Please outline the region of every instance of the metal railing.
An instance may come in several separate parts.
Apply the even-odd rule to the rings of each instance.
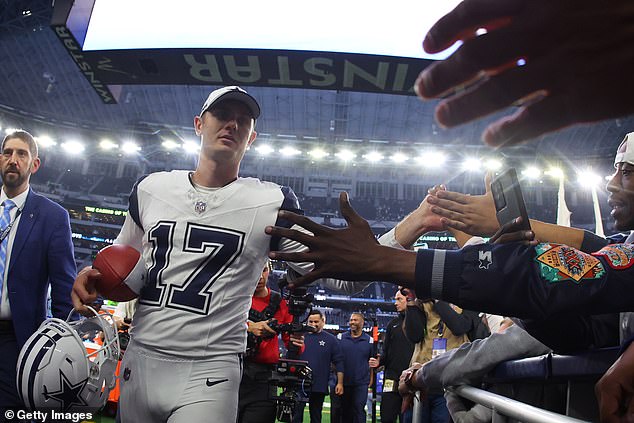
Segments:
[[[470,386],[464,385],[458,387],[446,388],[451,392],[475,403],[480,404],[492,410],[493,414],[492,422],[504,422],[506,417],[515,419],[527,423],[585,423],[585,421],[548,411],[490,392]]]

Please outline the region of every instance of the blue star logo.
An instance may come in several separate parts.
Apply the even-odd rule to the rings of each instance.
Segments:
[[[44,395],[46,399],[53,399],[61,404],[60,411],[67,412],[74,406],[82,406],[87,407],[88,405],[80,395],[89,380],[87,378],[73,385],[60,368],[60,382],[59,384],[60,388],[58,391],[48,392],[46,386],[44,386]]]

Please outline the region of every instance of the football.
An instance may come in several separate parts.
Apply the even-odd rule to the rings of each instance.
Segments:
[[[129,301],[139,296],[123,282],[136,265],[140,257],[140,253],[132,247],[122,244],[113,244],[102,249],[98,252],[93,262],[92,267],[100,272],[102,276],[96,280],[95,285],[97,292],[106,299],[114,301]]]

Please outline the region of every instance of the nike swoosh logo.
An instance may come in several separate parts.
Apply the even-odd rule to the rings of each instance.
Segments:
[[[228,381],[230,379],[215,380],[217,381],[210,380],[209,377],[206,381],[206,385],[209,387],[211,387],[224,382]]]

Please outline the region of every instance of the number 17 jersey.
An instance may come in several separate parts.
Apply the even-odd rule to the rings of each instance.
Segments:
[[[299,208],[295,194],[288,188],[251,178],[240,178],[223,187],[215,189],[202,189],[193,185],[187,171],[172,171],[151,174],[137,183],[130,197],[130,209],[116,243],[128,244],[140,250],[146,274],[142,280],[128,282],[132,289],[140,293],[139,304],[133,320],[132,336],[135,343],[154,352],[184,359],[208,359],[216,355],[244,352],[246,343],[246,323],[252,296],[271,247],[272,238],[263,232],[266,226],[276,224],[280,208],[297,212]]]

